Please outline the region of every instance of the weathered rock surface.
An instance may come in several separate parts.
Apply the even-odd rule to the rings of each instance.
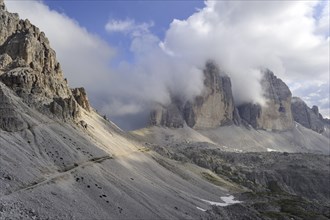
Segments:
[[[279,131],[288,130],[294,126],[291,109],[291,100],[292,96],[291,92],[286,84],[280,79],[275,76],[274,73],[269,70],[265,70],[263,78],[261,82],[266,100],[266,103],[263,107],[262,105],[249,103],[238,106],[240,117],[257,129],[274,130]]]
[[[18,113],[12,100],[8,97],[6,89],[4,84],[0,82],[0,131],[2,128],[2,130],[10,132],[22,130],[28,127],[27,123],[25,122],[19,113]]]
[[[201,95],[195,98],[193,102],[187,102],[184,109],[184,117],[188,125],[193,128],[200,129],[210,128],[214,128],[218,127],[227,123],[231,123],[235,120],[234,116],[235,106],[233,97],[232,93],[231,84],[230,78],[224,73],[212,62],[208,62],[204,71],[204,77],[205,75],[204,84],[204,89]]]
[[[327,125],[326,121],[319,112],[318,107],[316,106],[311,107],[313,108],[309,108],[305,102],[299,98],[297,97],[293,97],[292,102],[292,112],[294,120],[299,123],[305,127],[313,130],[319,133],[323,133],[325,129],[325,125]]]
[[[87,111],[90,112],[91,110],[88,99],[85,89],[82,87],[78,88],[76,88],[71,90],[74,97],[78,104]]]
[[[160,105],[161,104],[156,105],[150,115],[150,120],[149,124],[154,125],[159,125],[167,127],[175,128],[179,128],[184,126],[185,123],[182,112],[182,106],[180,110],[180,106],[181,106],[180,102],[173,102],[166,106]]]
[[[231,82],[229,77],[219,70],[219,69],[213,62],[208,62],[204,71],[204,88],[201,95],[197,96],[193,101],[188,101],[184,102],[179,100],[176,98],[172,98],[172,102],[166,106],[157,106],[151,113],[150,124],[176,128],[181,127],[186,123],[190,127],[197,129],[202,129],[215,128],[226,124],[239,123],[240,119],[236,109],[235,108],[231,87]]]
[[[79,108],[77,102],[84,108],[89,110],[88,100],[85,92],[82,88],[75,90],[75,98],[68,86],[66,79],[64,79],[60,65],[56,58],[56,53],[50,46],[49,42],[44,33],[27,20],[20,20],[17,14],[10,13],[6,11],[3,1],[1,1],[0,12],[0,81],[11,89],[29,105],[46,114],[53,113],[53,115],[62,119],[74,119],[78,117],[79,113]]]

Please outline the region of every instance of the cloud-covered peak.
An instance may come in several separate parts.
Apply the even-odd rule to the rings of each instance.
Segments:
[[[71,18],[50,9],[41,1],[29,1],[25,2],[7,1],[8,10],[17,12],[24,18],[28,18],[46,33],[59,58],[65,74],[69,79],[70,84],[85,86],[94,105],[105,113],[113,117],[120,116],[122,122],[134,123],[134,113],[138,117],[149,112],[150,103],[157,102],[165,104],[169,102],[171,94],[178,94],[185,99],[190,99],[200,94],[203,88],[203,69],[207,60],[213,60],[231,77],[234,96],[236,103],[251,102],[263,103],[264,99],[260,85],[261,75],[260,70],[264,67],[268,68],[290,85],[300,85],[293,90],[294,95],[308,96],[307,92],[312,94],[326,106],[330,95],[319,87],[329,86],[329,1],[205,1],[205,7],[183,20],[174,19],[165,32],[165,38],[152,33],[153,22],[138,22],[133,19],[111,19],[104,26],[108,34],[120,33],[130,41],[130,50],[134,56],[133,61],[122,61],[116,68],[108,66],[115,51],[105,41],[90,33]],[[308,82],[308,90],[304,85]]]

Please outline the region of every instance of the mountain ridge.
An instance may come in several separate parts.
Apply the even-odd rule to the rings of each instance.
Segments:
[[[272,219],[279,216],[283,219],[329,218],[330,201],[327,195],[328,191],[327,184],[329,155],[327,145],[329,139],[295,122],[292,130],[282,131],[257,130],[247,125],[236,126],[233,119],[239,116],[229,115],[235,110],[232,104],[226,105],[226,100],[232,101],[232,97],[220,93],[229,89],[223,83],[231,79],[219,77],[211,71],[209,85],[204,94],[188,108],[189,117],[182,116],[184,109],[180,100],[173,104],[174,111],[182,118],[172,120],[172,111],[163,107],[161,114],[171,127],[154,126],[129,133],[123,131],[110,121],[98,114],[89,103],[86,91],[82,88],[70,89],[46,37],[34,26],[27,21],[19,20],[18,15],[6,11],[4,1],[0,0],[0,49],[0,219],[195,219]],[[214,113],[211,108],[219,105],[208,100],[225,98],[221,106],[228,107],[218,115]],[[200,113],[205,107],[211,114],[204,115]],[[212,116],[221,118],[210,123]],[[312,113],[316,115],[317,109],[313,108]],[[197,101],[202,100],[201,106]],[[183,119],[187,120],[191,127]],[[269,152],[276,150],[281,152]]]

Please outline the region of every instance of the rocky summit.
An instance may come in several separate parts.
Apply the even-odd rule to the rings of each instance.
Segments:
[[[224,125],[239,123],[240,119],[234,104],[234,101],[232,93],[230,78],[223,72],[212,62],[207,62],[207,63],[203,72],[204,76],[204,88],[201,95],[194,98],[193,101],[187,101],[181,100],[174,94],[171,103],[166,106],[158,104],[151,113],[150,121],[150,125],[158,125],[177,128],[182,127],[186,124],[190,127],[196,129],[200,129],[215,128]]]
[[[305,102],[299,98],[295,96],[292,100],[292,111],[294,120],[299,123],[305,127],[313,130],[319,133],[324,133],[329,125],[328,120],[324,119],[322,115],[320,114],[317,106],[313,106],[312,108],[309,108]]]
[[[251,125],[257,129],[271,130],[280,131],[287,130],[293,127],[293,121],[291,109],[291,100],[292,96],[291,92],[286,84],[280,79],[275,76],[274,73],[267,69],[263,71],[263,75],[261,83],[264,95],[266,102],[263,106],[259,104],[254,104],[250,103],[244,104],[238,107],[241,118]]]
[[[17,14],[7,12],[2,0],[0,14],[1,18],[0,27],[0,81],[12,90],[28,104],[33,106],[40,111],[52,113],[56,117],[64,119],[75,119],[79,113],[78,105],[71,91],[68,86],[66,79],[64,79],[60,64],[57,60],[55,51],[51,48],[48,40],[45,34],[27,20],[20,20]],[[85,92],[81,90],[73,90],[78,98],[83,107],[88,109],[89,105],[86,98],[82,103],[81,94]],[[77,91],[80,91],[77,96]]]

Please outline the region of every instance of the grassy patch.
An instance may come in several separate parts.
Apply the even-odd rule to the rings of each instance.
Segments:
[[[221,181],[221,179],[210,174],[206,172],[201,172],[201,174],[203,177],[204,178],[208,181],[215,185],[222,186],[222,187],[227,186],[229,185],[227,184],[223,181]]]

